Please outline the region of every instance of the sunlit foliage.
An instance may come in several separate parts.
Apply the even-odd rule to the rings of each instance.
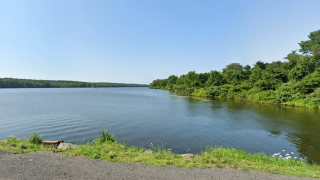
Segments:
[[[239,63],[232,63],[223,68],[222,72],[216,71],[212,71],[209,73],[198,73],[192,71],[178,77],[173,75],[166,79],[159,79],[155,80],[150,84],[150,88],[155,89],[166,89],[176,93],[198,96],[207,96],[211,97],[215,96],[250,100],[257,102],[282,104],[298,106],[315,107],[320,108],[320,98],[319,94],[320,82],[320,30],[309,33],[309,40],[299,42],[300,47],[299,52],[293,51],[286,56],[284,61],[277,61],[270,63],[265,63],[259,60],[252,67],[248,65],[244,66]]]

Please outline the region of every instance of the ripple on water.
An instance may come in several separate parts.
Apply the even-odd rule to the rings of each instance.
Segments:
[[[91,140],[100,135],[101,131],[108,130],[121,142],[124,138],[128,145],[142,145],[149,146],[152,142],[155,146],[167,142],[167,147],[177,151],[184,152],[188,149],[194,152],[200,152],[200,145],[210,145],[236,147],[254,153],[263,151],[269,155],[283,149],[288,151],[299,152],[313,160],[320,162],[320,156],[318,150],[320,125],[319,120],[320,115],[319,111],[257,104],[248,102],[222,99],[213,99],[178,96],[163,90],[152,90],[145,88],[69,88],[65,89],[28,89],[0,90],[0,140],[13,134],[22,139],[34,132],[41,133],[45,139],[54,140],[59,139],[75,143],[80,143],[82,139]]]

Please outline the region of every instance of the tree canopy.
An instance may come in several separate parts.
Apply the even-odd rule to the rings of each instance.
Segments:
[[[215,70],[208,73],[198,73],[191,71],[186,74],[179,76],[170,75],[168,79],[159,79],[155,80],[150,84],[150,88],[159,89],[167,89],[173,92],[189,95],[202,96],[215,96],[250,100],[258,102],[287,104],[291,105],[315,107],[320,108],[320,29],[309,34],[309,40],[299,42],[300,47],[299,51],[291,51],[284,59],[284,61],[275,61],[271,63],[267,63],[260,60],[255,63],[252,68],[249,64],[244,66],[239,63],[232,63],[223,68],[221,72]]]
[[[139,84],[135,84],[115,83],[102,83],[104,82],[98,83],[87,82],[73,81],[64,81],[44,80],[40,80],[24,79],[4,78],[0,78],[0,88],[58,88],[79,87],[147,87],[150,85]]]

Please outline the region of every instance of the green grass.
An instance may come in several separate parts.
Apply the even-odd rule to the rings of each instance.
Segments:
[[[106,130],[107,131],[104,131],[101,133],[100,142],[103,143],[107,141],[115,142],[116,140],[114,136],[113,135],[112,136],[110,132]]]
[[[112,162],[129,162],[147,164],[153,164],[159,166],[173,166],[191,168],[198,168],[202,167],[207,168],[240,168],[245,171],[252,169],[262,172],[299,176],[306,177],[320,178],[320,165],[316,164],[307,164],[304,160],[290,159],[280,159],[277,157],[268,156],[262,153],[253,154],[232,148],[212,147],[201,148],[201,154],[193,158],[188,159],[183,158],[178,154],[172,153],[170,149],[167,149],[163,146],[153,147],[149,149],[134,146],[128,147],[119,143],[107,130],[101,134],[101,137],[94,140],[90,143],[80,145],[74,149],[58,150],[51,146],[46,146],[36,143],[32,143],[28,140],[18,140],[14,137],[10,137],[5,141],[0,141],[0,151],[7,151],[20,154],[34,152],[44,151],[55,152],[70,156],[85,157],[91,159],[95,159],[104,160]]]
[[[28,137],[27,141],[30,143],[37,144],[41,144],[43,141],[42,136],[40,134],[34,133],[34,134]]]
[[[11,136],[5,140],[1,141],[0,142],[0,151],[4,151],[11,152],[15,154],[20,154],[36,152],[47,151],[54,152],[58,152],[58,150],[54,147],[49,145],[45,146],[41,145],[43,144],[36,143],[40,141],[30,141],[31,137],[30,139],[31,135],[27,140],[22,139],[18,139],[14,136]],[[35,135],[31,136],[33,137]]]

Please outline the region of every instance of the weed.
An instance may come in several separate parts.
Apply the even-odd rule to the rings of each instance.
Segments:
[[[19,148],[23,149],[27,149],[27,146],[25,144],[21,144],[20,143]]]
[[[34,133],[34,134],[28,137],[27,141],[34,144],[41,144],[43,141],[42,136],[40,134],[36,133]]]
[[[94,154],[93,157],[93,159],[99,159],[100,157],[100,155],[98,154]]]
[[[126,149],[127,147],[126,142],[127,141],[123,140],[123,145]]]
[[[115,142],[116,140],[114,136],[112,135],[111,134],[108,130],[104,131],[103,131],[100,138],[101,143],[108,141]]]
[[[111,159],[115,157],[117,155],[115,153],[111,151],[111,152],[108,153],[108,155]]]
[[[225,166],[221,164],[217,164],[216,167],[220,168],[224,168]]]

